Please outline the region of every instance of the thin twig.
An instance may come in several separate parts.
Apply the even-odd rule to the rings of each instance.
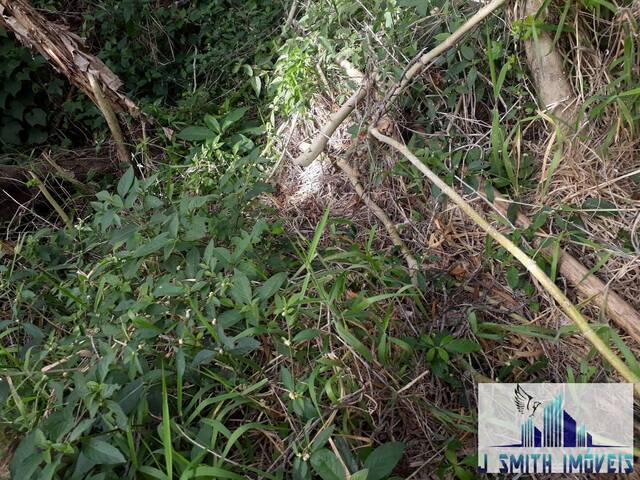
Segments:
[[[55,210],[65,223],[65,224],[70,229],[73,225],[69,217],[58,203],[50,193],[44,184],[34,172],[30,171],[28,172],[36,183],[38,188]]]
[[[413,285],[417,287],[417,274],[419,270],[419,265],[417,261],[398,233],[396,227],[382,208],[375,203],[375,202],[365,190],[358,178],[357,172],[344,159],[340,159],[335,162],[347,176],[359,196],[376,217],[379,219],[386,229],[394,245],[398,247],[404,257],[409,269]]]

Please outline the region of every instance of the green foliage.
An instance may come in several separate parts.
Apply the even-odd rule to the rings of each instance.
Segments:
[[[126,92],[177,134],[174,139],[152,145],[164,152],[144,175],[131,168],[94,197],[71,229],[42,228],[18,241],[16,257],[4,256],[0,265],[0,296],[10,307],[1,321],[0,420],[20,441],[10,465],[14,478],[265,478],[383,480],[405,471],[416,444],[391,431],[380,434],[380,418],[372,410],[401,408],[405,400],[425,409],[442,427],[432,438],[441,445],[436,474],[443,478],[473,479],[474,458],[453,433],[475,434],[475,422],[461,371],[476,371],[501,381],[541,377],[550,360],[501,356],[490,366],[480,344],[497,351],[514,336],[556,345],[578,332],[572,324],[556,329],[533,324],[524,315],[540,310],[533,286],[517,261],[488,239],[479,265],[496,267],[513,293],[531,302],[506,313],[513,322],[496,321],[502,306],[465,304],[461,323],[432,308],[435,295],[463,292],[459,280],[443,272],[426,271],[415,288],[397,251],[376,249],[377,229],[372,228],[365,242],[349,220],[330,218],[328,207],[315,225],[304,225],[305,235],[285,231],[284,222],[259,199],[273,190],[264,175],[274,161],[272,132],[284,117],[306,113],[314,97],[328,88],[337,105],[347,93],[344,77],[334,62],[339,56],[376,75],[381,88],[400,78],[405,60],[441,42],[479,6],[472,2],[388,0],[307,2],[286,36],[280,36],[284,3],[267,0],[167,2],[101,0],[81,5],[71,20],[91,48],[124,80]],[[425,163],[452,185],[461,178],[473,188],[483,180],[490,199],[498,188],[518,197],[535,187],[532,157],[514,149],[531,141],[537,106],[527,90],[517,41],[545,29],[561,44],[574,8],[568,0],[560,9],[558,25],[546,25],[534,17],[516,23],[516,32],[503,33],[494,17],[436,60],[394,105],[404,122],[399,132]],[[72,144],[79,131],[106,139],[101,118],[87,100],[43,69],[43,63],[5,37],[0,37],[0,49],[8,60],[0,69],[3,139],[25,145],[40,143],[44,135]],[[581,218],[615,216],[617,207],[595,192],[580,206],[540,212],[530,228],[510,234],[555,279],[563,237],[597,248],[585,235]],[[624,52],[608,68],[613,80],[584,108],[593,119],[615,107],[633,134],[640,96],[635,76],[637,49],[632,37],[606,37],[602,47]],[[446,200],[402,159],[382,171],[372,160],[374,182],[386,174],[402,176],[407,193],[425,203],[410,215],[421,218]],[[422,373],[452,401],[449,410],[407,391]],[[548,221],[562,233],[547,240],[553,254],[546,258],[526,245]],[[634,372],[640,369],[634,355],[610,326],[597,325],[598,335],[615,344]],[[567,368],[569,380],[592,381],[598,374],[590,352],[577,369]],[[606,1],[580,3],[601,19],[613,14]],[[452,126],[450,111],[459,117],[472,105],[475,119]],[[541,188],[547,192],[560,158],[552,158]],[[55,10],[69,2],[42,0],[38,7]],[[604,266],[610,252],[597,258],[592,273]],[[365,379],[379,398],[363,394]],[[514,202],[507,215],[513,221],[519,206]]]
[[[480,351],[482,347],[475,341],[462,338],[457,339],[447,332],[439,332],[434,335],[428,334],[423,334],[419,339],[415,349],[424,351],[426,361],[435,375],[454,385],[460,385],[459,380],[451,374],[451,370],[454,357]]]
[[[326,229],[336,231],[326,211],[311,242],[292,243],[277,220],[250,201],[265,188],[260,182],[263,162],[257,147],[231,140],[245,130],[244,111],[232,109],[226,114],[205,119],[205,126],[184,128],[179,137],[200,138],[180,163],[176,157],[177,177],[171,169],[140,179],[130,167],[112,189],[99,192],[91,203],[94,213],[71,229],[55,231],[43,229],[28,238],[19,250],[19,257],[0,266],[1,290],[14,299],[12,312],[2,327],[18,340],[0,351],[10,382],[0,380],[1,418],[24,436],[11,462],[12,474],[19,478],[82,478],[93,475],[132,478],[210,477],[239,478],[249,474],[272,475],[252,466],[258,452],[255,441],[264,431],[276,436],[297,454],[293,463],[279,467],[279,475],[310,479],[313,471],[324,478],[340,473],[326,444],[331,437],[356,478],[386,479],[400,460],[404,447],[398,443],[383,444],[362,460],[339,434],[350,430],[337,419],[321,432],[315,432],[314,421],[324,422],[345,393],[358,390],[357,380],[343,376],[341,362],[329,355],[333,350],[326,333],[346,342],[346,355],[380,356],[387,364],[403,359],[412,348],[384,331],[377,319],[381,302],[407,295],[411,280],[393,259],[379,255],[366,244],[365,250],[325,251],[319,242]],[[361,276],[383,283],[388,293],[370,293],[364,284],[358,297],[346,300],[345,261]],[[261,357],[272,348],[290,364],[307,366],[294,372],[283,366],[279,378],[267,378]],[[207,175],[197,167],[196,155],[210,155],[209,164],[226,158],[227,168],[206,182],[189,180]],[[324,308],[339,315],[327,333],[319,330],[314,321]],[[305,435],[291,438],[292,424]],[[405,345],[399,354],[391,346]]]
[[[270,89],[273,100],[274,113],[280,113],[284,115],[288,115],[293,112],[305,109],[317,83],[312,54],[315,53],[315,45],[310,38],[304,39],[290,39],[279,51],[279,57],[275,64],[274,70],[270,85]]]
[[[26,48],[16,45],[4,29],[0,28],[0,55],[3,60],[0,66],[0,151],[8,150],[17,146],[39,145],[50,140],[50,136],[55,134],[54,125],[62,119],[61,114],[55,111],[54,105],[62,102],[66,90],[63,79],[52,78],[45,61],[42,57],[34,57]]]
[[[98,49],[100,57],[124,80],[127,92],[137,99],[155,102],[163,98],[170,104],[182,96],[186,97],[198,87],[207,88],[214,86],[221,92],[227,86],[237,86],[238,82],[230,72],[236,65],[261,63],[271,50],[268,40],[271,29],[282,14],[282,3],[271,0],[253,0],[245,1],[223,0],[190,2],[188,9],[178,2],[155,3],[144,0],[103,0],[99,8],[88,11],[84,17],[83,32]],[[190,113],[196,118],[206,112],[195,110]],[[234,95],[241,93],[237,88]]]

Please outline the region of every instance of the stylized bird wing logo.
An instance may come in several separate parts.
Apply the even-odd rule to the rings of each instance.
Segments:
[[[516,407],[520,413],[529,413],[530,417],[534,415],[537,409],[543,402],[537,401],[529,394],[528,394],[518,383],[514,391],[515,395],[514,400]]]

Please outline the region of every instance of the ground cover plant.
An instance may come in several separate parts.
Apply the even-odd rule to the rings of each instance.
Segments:
[[[478,382],[612,382],[640,378],[637,356],[640,337],[640,201],[638,147],[638,7],[633,1],[466,2],[454,0],[280,1],[46,0],[0,0],[0,49],[8,59],[0,69],[0,192],[3,229],[0,247],[0,476],[19,479],[202,478],[314,479],[475,478]],[[98,85],[111,107],[93,104],[97,90],[58,73],[33,45],[20,45],[15,21],[26,16],[82,39],[72,58],[99,59],[123,84],[114,90],[98,73]],[[522,262],[460,209],[458,204],[380,137],[405,145],[416,158],[454,189],[542,270],[583,316],[590,336]],[[305,169],[295,164],[331,122],[336,126]],[[137,108],[126,110],[112,100],[116,89]],[[110,107],[125,139],[121,144],[108,120]],[[551,50],[556,63],[535,56],[540,44]],[[456,34],[481,11],[495,4],[473,27]],[[423,66],[417,60],[449,43]],[[79,79],[97,71],[80,67]]]

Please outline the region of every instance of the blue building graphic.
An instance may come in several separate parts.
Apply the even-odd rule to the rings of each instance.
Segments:
[[[534,448],[547,447],[588,448],[617,447],[617,445],[601,445],[593,443],[593,437],[588,431],[585,424],[579,424],[563,407],[564,396],[560,393],[551,401],[545,404],[543,410],[543,428],[541,432],[534,424],[532,415],[520,424],[520,443],[502,445],[498,447],[511,447]]]

